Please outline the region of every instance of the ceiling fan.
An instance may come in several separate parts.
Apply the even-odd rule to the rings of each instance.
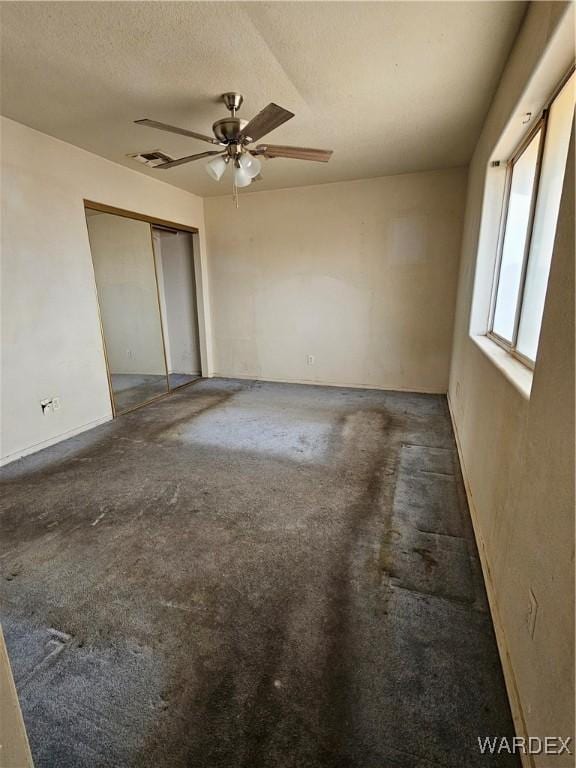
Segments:
[[[293,113],[273,103],[268,105],[249,121],[238,118],[236,114],[243,102],[243,96],[236,92],[229,92],[222,95],[222,99],[231,115],[216,121],[212,127],[214,137],[148,119],[135,120],[137,124],[197,139],[224,148],[199,153],[176,159],[170,159],[154,164],[154,168],[167,169],[211,156],[216,156],[205,166],[208,173],[214,180],[219,181],[230,164],[234,169],[234,187],[246,187],[260,176],[261,163],[258,157],[298,159],[328,163],[333,151],[329,150],[267,144],[259,144],[253,148],[249,146],[293,117]],[[158,159],[165,159],[166,155],[158,152]]]

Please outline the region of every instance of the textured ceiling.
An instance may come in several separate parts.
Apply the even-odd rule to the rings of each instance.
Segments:
[[[323,147],[335,149],[329,165],[280,158],[263,162],[263,177],[253,188],[262,190],[457,166],[468,163],[500,73],[527,6],[521,2],[199,2],[1,2],[1,110],[4,115],[114,161],[204,196],[230,193],[230,176],[218,185],[202,169],[206,160],[164,171],[148,169],[127,158],[126,154],[159,148],[176,157],[210,149],[209,144],[133,125],[133,120],[146,117],[211,134],[211,123],[228,113],[218,99],[223,91],[238,90],[246,97],[240,116],[247,120],[272,100],[296,113],[296,117],[266,137],[273,143]]]

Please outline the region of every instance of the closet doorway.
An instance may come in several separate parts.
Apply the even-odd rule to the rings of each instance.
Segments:
[[[201,376],[201,365],[194,262],[193,239],[190,233],[164,227],[152,226],[152,239],[158,284],[169,387],[173,389],[188,383]]]
[[[173,390],[192,382],[201,376],[200,338],[197,305],[197,294],[193,230],[93,203],[85,202],[86,218],[93,264],[112,406],[115,415],[127,412],[166,395]]]

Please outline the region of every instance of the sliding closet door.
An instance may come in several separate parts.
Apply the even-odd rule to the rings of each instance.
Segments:
[[[169,382],[171,390],[189,383],[201,376],[201,366],[193,244],[192,233],[153,227],[153,238],[160,295]]]
[[[119,413],[135,407],[169,391],[157,284],[150,226],[147,222],[87,209],[87,220],[110,380],[115,412]]]

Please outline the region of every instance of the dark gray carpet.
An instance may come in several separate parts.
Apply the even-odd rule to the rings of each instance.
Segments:
[[[201,381],[143,409],[4,468],[1,526],[2,620],[37,768],[149,767],[154,768],[426,768],[518,765],[512,756],[480,757],[477,736],[512,735],[512,726],[444,397],[220,380]]]

